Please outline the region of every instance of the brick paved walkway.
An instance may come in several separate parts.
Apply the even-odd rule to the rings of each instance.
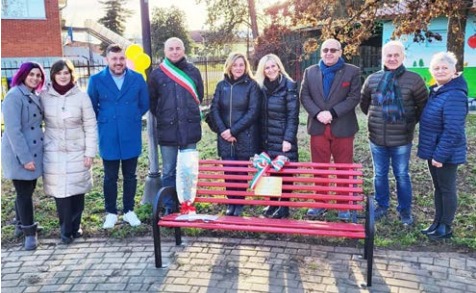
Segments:
[[[464,254],[375,250],[374,285],[369,289],[357,286],[365,280],[366,263],[358,258],[359,250],[352,248],[322,246],[280,241],[208,238],[204,239],[186,238],[186,246],[176,247],[173,242],[167,242],[164,246],[170,265],[164,269],[154,268],[152,238],[137,238],[126,241],[99,239],[79,240],[68,246],[60,244],[56,239],[40,239],[42,244],[35,252],[22,251],[19,245],[1,250],[1,292],[18,292],[201,292],[205,293],[228,292],[340,292],[392,292],[401,293],[424,292],[476,292],[476,259]]]

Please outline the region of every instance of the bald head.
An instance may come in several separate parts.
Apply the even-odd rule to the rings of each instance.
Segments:
[[[185,50],[183,41],[180,39],[176,37],[172,37],[167,40],[164,44],[164,53],[167,59],[168,59],[173,63],[175,63],[179,61],[183,58],[185,54]]]

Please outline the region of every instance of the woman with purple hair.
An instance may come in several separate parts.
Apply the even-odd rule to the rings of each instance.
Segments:
[[[37,178],[42,175],[43,139],[43,132],[41,126],[43,114],[38,93],[43,87],[45,79],[44,69],[37,62],[27,62],[22,64],[20,68],[12,79],[11,88],[2,103],[2,109],[5,129],[2,140],[1,153],[3,174],[4,178],[12,180],[16,191],[15,207],[17,214],[17,220],[25,236],[24,250],[34,250],[37,246],[37,224],[34,219],[32,196],[36,186]]]

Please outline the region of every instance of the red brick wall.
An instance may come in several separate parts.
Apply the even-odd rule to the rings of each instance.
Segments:
[[[53,57],[62,56],[62,45],[60,20],[58,4],[58,0],[45,0],[45,5],[46,19],[25,20],[19,19],[1,19],[1,54],[2,58],[13,57]]]

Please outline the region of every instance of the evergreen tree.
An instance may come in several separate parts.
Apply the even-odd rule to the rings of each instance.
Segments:
[[[181,39],[184,43],[186,54],[189,54],[191,50],[191,43],[185,24],[186,18],[185,13],[176,7],[174,6],[167,9],[163,8],[155,8],[152,14],[151,27],[152,54],[155,58],[160,57],[164,57],[164,42],[171,37],[176,37]]]
[[[105,15],[97,21],[102,25],[120,35],[123,35],[125,28],[125,23],[128,17],[132,16],[132,11],[124,7],[129,0],[100,0],[99,2],[103,7],[105,11]],[[104,50],[108,44],[102,43],[100,47]]]

